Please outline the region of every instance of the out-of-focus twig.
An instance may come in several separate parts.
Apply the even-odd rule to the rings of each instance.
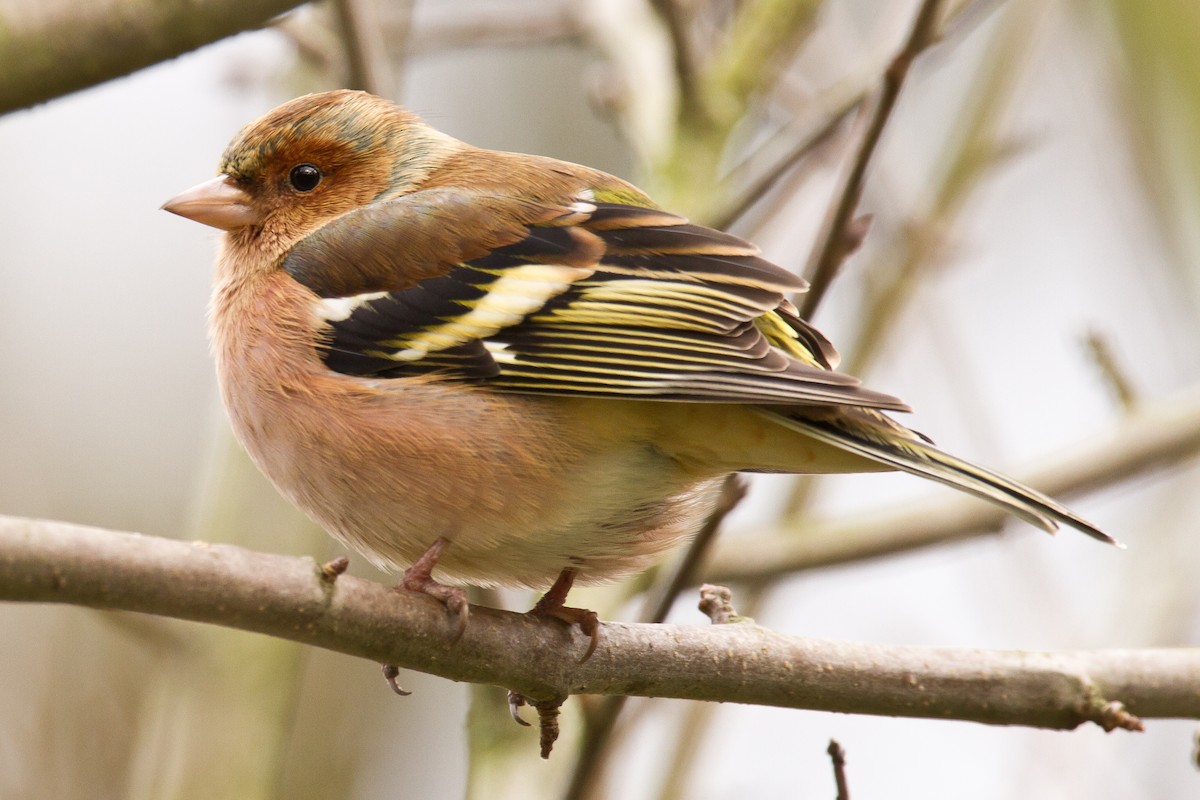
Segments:
[[[805,273],[811,287],[801,300],[801,316],[811,318],[850,249],[846,240],[846,234],[859,201],[867,169],[914,60],[936,40],[936,31],[942,0],[923,0],[904,45],[893,59],[884,74],[878,97],[866,121],[862,136],[824,223],[821,234]]]
[[[709,551],[723,521],[745,496],[748,486],[738,475],[731,475],[725,479],[719,502],[685,552],[671,576],[657,596],[651,593],[644,608],[643,622],[660,623],[665,620],[679,594],[693,582],[699,565]],[[618,695],[606,699],[589,713],[584,737],[565,798],[569,800],[583,800],[597,785],[596,776],[603,766],[611,744],[614,727],[627,698]]]
[[[82,4],[71,0],[28,0],[0,8],[0,49],[5,67],[0,71],[0,114],[46,101],[151,66],[234,34],[263,26],[274,17],[302,4],[299,0],[94,0]]]
[[[387,51],[378,17],[377,0],[336,0],[333,4],[338,20],[346,63],[346,87],[367,91],[380,96],[391,97],[393,88],[388,62]]]
[[[691,117],[704,111],[698,94],[695,55],[687,24],[687,18],[679,7],[678,0],[650,0],[650,5],[662,20],[668,31],[672,46],[679,100],[681,107],[681,116]]]
[[[468,15],[455,8],[431,5],[412,22],[415,35],[410,36],[407,51],[408,57],[463,48],[517,46],[521,47],[544,46],[558,42],[575,40],[583,34],[583,25],[574,3],[546,0],[534,2],[473,6]],[[385,21],[385,33],[390,40],[396,33],[394,23]]]
[[[688,547],[683,556],[676,565],[670,578],[659,591],[649,593],[641,618],[647,622],[664,622],[675,602],[685,589],[693,584],[701,563],[707,555],[725,518],[741,503],[748,491],[748,483],[740,476],[735,474],[727,477],[722,485],[720,500]]]
[[[1005,20],[973,82],[969,102],[961,111],[951,129],[959,132],[944,149],[942,173],[935,177],[928,209],[904,227],[896,243],[881,250],[886,254],[867,270],[872,280],[862,311],[856,315],[860,325],[854,345],[840,369],[859,376],[867,373],[873,360],[884,352],[883,346],[902,312],[907,308],[922,283],[920,278],[942,260],[947,246],[945,231],[954,229],[955,219],[982,184],[986,175],[994,171],[1018,150],[1018,145],[997,140],[997,120],[1007,108],[1027,60],[1022,58],[1033,26],[1031,13],[1013,13]],[[816,481],[804,475],[796,480],[786,506],[790,518],[798,518],[812,496]]]
[[[723,182],[728,184],[736,181],[739,185],[721,193],[723,199],[714,209],[705,224],[724,230],[736,221],[758,200],[777,183],[784,174],[808,155],[832,138],[847,117],[859,108],[864,99],[863,93],[842,101],[826,114],[819,125],[798,131],[796,125],[788,125],[748,157],[746,161],[736,167]]]
[[[655,165],[648,181],[661,203],[700,221],[709,221],[716,200],[713,187],[719,182],[719,165],[731,132],[744,118],[748,107],[755,97],[768,90],[811,32],[819,5],[815,0],[755,0],[739,5],[721,45],[697,71],[696,102],[691,105],[679,104],[679,112],[673,145]]]
[[[1138,394],[1126,372],[1118,362],[1107,338],[1097,330],[1089,330],[1085,337],[1085,344],[1098,372],[1124,411],[1131,411],[1138,403]]]
[[[1030,3],[1014,7],[998,29],[988,49],[989,54],[972,83],[969,99],[951,129],[958,132],[944,148],[941,173],[934,178],[933,196],[924,212],[914,214],[896,245],[887,248],[887,256],[871,269],[873,280],[866,307],[859,315],[864,324],[842,369],[852,374],[865,375],[874,359],[884,352],[882,345],[921,284],[920,278],[946,251],[946,231],[953,230],[959,215],[983,184],[985,178],[1026,148],[1027,142],[1004,137],[999,131],[1001,118],[1009,107],[1029,63],[1030,40],[1037,32],[1039,8]]]
[[[826,144],[848,116],[861,108],[867,99],[873,78],[856,76],[845,81],[851,86],[838,86],[820,93],[803,104],[804,114],[796,113],[792,121],[767,139],[723,177],[719,203],[703,223],[722,229],[728,228],[797,164],[816,149]],[[969,34],[994,7],[1004,0],[970,0],[947,9],[943,16],[942,29],[937,41],[944,47],[951,46]],[[863,71],[872,76],[878,75],[878,69]]]

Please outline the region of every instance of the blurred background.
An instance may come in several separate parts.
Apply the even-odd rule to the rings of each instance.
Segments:
[[[1021,477],[1036,472],[1068,489],[1072,506],[1130,545],[1124,553],[1067,531],[1054,540],[1015,520],[982,537],[965,511],[952,543],[819,567],[801,560],[739,564],[736,554],[772,553],[766,539],[870,533],[878,514],[957,515],[950,492],[907,476],[757,477],[709,561],[710,574],[732,576],[737,609],[784,633],[883,643],[1056,650],[1200,644],[1200,470],[1186,447],[1081,480],[1063,460],[1120,438],[1130,425],[1196,419],[1200,405],[1200,7],[1191,0],[972,0],[943,4],[942,39],[917,60],[871,162],[859,210],[872,224],[813,318],[843,352],[843,367],[917,409],[906,421],[949,450]],[[246,122],[296,94],[367,81],[452,135],[481,146],[540,153],[596,166],[640,183],[670,208],[754,239],[776,263],[806,270],[884,71],[910,31],[916,1],[554,0],[366,1],[305,7],[274,24],[95,88],[0,117],[0,152],[7,154],[0,274],[0,512],[324,558],[340,551],[280,500],[241,455],[226,429],[204,335],[215,232],[157,210],[167,198],[213,175],[224,144]],[[597,698],[572,698],[564,712],[563,735],[550,762],[537,758],[536,731],[511,724],[500,693],[405,673],[406,699],[390,694],[375,664],[253,635],[152,618],[71,608],[0,605],[0,798],[247,798],[564,797],[586,739],[581,715]],[[854,797],[976,797],[1196,798],[1192,722],[1149,720],[1145,734],[1049,731],[639,699],[628,703],[607,749],[574,796],[637,798],[833,797],[826,743],[833,736],[845,747]],[[622,586],[582,591],[572,600],[611,619],[638,619],[646,578]],[[346,58],[345,10],[367,21],[357,60]],[[690,46],[691,79],[680,80],[667,19]],[[676,604],[671,621],[704,625],[691,589]],[[523,610],[533,598],[512,592],[486,600]],[[388,581],[350,553],[354,572]]]

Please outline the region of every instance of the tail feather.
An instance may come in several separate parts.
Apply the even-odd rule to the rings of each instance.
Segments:
[[[1122,546],[1118,541],[1050,497],[1005,476],[942,451],[886,417],[863,411],[862,419],[849,415],[833,420],[820,420],[763,411],[778,422],[817,440],[900,470],[945,484],[998,505],[1020,518],[1051,533],[1055,532],[1061,523],[1106,543]]]

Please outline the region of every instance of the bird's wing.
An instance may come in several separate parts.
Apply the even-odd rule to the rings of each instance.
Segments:
[[[783,293],[805,289],[804,281],[760,257],[753,244],[652,208],[584,200],[554,204],[441,187],[368,206],[338,218],[296,245],[284,258],[282,268],[321,297],[317,311],[324,324],[323,359],[331,369],[348,374],[389,378],[435,372],[502,391],[632,399],[783,404],[836,404],[907,410],[898,399],[862,388],[857,379],[834,371],[837,353],[820,333],[799,318]]]

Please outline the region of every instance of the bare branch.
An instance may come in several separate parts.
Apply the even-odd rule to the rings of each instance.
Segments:
[[[0,71],[0,114],[22,108],[119,77],[240,32],[260,27],[277,15],[303,4],[294,0],[93,0],[83,3],[66,0],[29,0],[0,9],[0,53],[4,53],[4,69]]]
[[[841,745],[835,740],[831,738],[827,751],[832,763],[837,791],[836,800],[850,800],[847,780],[845,774],[845,752]]]
[[[748,491],[747,483],[738,475],[730,475],[725,480],[718,505],[705,521],[697,535],[693,538],[671,577],[657,595],[652,594],[641,621],[656,623],[665,621],[675,602],[685,589],[693,584],[699,566],[705,559],[725,518],[741,503]]]
[[[823,225],[823,229],[806,272],[811,288],[801,299],[801,317],[811,318],[847,254],[853,249],[846,240],[846,232],[858,205],[867,168],[898,98],[912,63],[921,52],[934,43],[942,0],[923,0],[905,43],[885,71],[878,98],[866,123],[863,134],[840,189]]]
[[[682,107],[681,116],[687,119],[695,116],[702,107],[697,94],[697,70],[694,49],[691,45],[686,17],[679,7],[677,0],[650,0],[650,5],[663,21],[668,31],[671,41],[680,101]]]
[[[698,568],[706,556],[724,520],[744,498],[748,488],[744,480],[735,474],[725,479],[720,500],[688,547],[682,558],[660,592],[651,594],[643,608],[642,619],[650,623],[661,623],[666,619],[676,599],[693,582]],[[596,784],[596,776],[603,767],[609,753],[617,719],[624,707],[626,696],[611,696],[589,713],[586,732],[564,800],[583,800]]]
[[[1138,394],[1133,382],[1113,351],[1109,338],[1097,330],[1093,329],[1086,332],[1084,343],[1100,376],[1120,406],[1127,411],[1135,408],[1139,401]]]
[[[361,89],[377,95],[388,97],[395,96],[388,57],[375,0],[336,0],[333,4],[337,17],[347,65],[346,88]]]
[[[578,40],[583,35],[584,29],[576,3],[540,1],[520,3],[507,2],[501,5],[472,7],[470,14],[463,14],[459,9],[448,6],[444,8],[430,4],[415,21],[416,32],[405,51],[408,57],[463,48],[486,47],[531,47]],[[385,20],[385,33],[390,40],[394,34],[394,27]]]
[[[566,626],[513,613],[475,607],[463,638],[453,642],[445,608],[435,600],[344,575],[331,584],[312,559],[263,554],[227,545],[182,542],[60,523],[0,517],[0,599],[65,603],[159,614],[255,631],[452,679],[510,687],[535,702],[552,701],[569,694],[614,694],[710,700],[869,714],[924,717],[1066,729],[1088,721],[1132,725],[1140,717],[1200,718],[1200,648],[1058,653],[882,646],[784,636],[747,622],[701,627],[606,623],[596,655],[582,665],[577,662],[582,636]]]
[[[828,110],[819,126],[811,126],[798,133],[798,125],[790,124],[772,137],[726,177],[727,183],[736,176],[740,181],[724,193],[728,196],[711,213],[707,223],[723,231],[735,222],[785,175],[805,157],[832,139],[842,124],[864,101],[865,95],[859,94]]]

